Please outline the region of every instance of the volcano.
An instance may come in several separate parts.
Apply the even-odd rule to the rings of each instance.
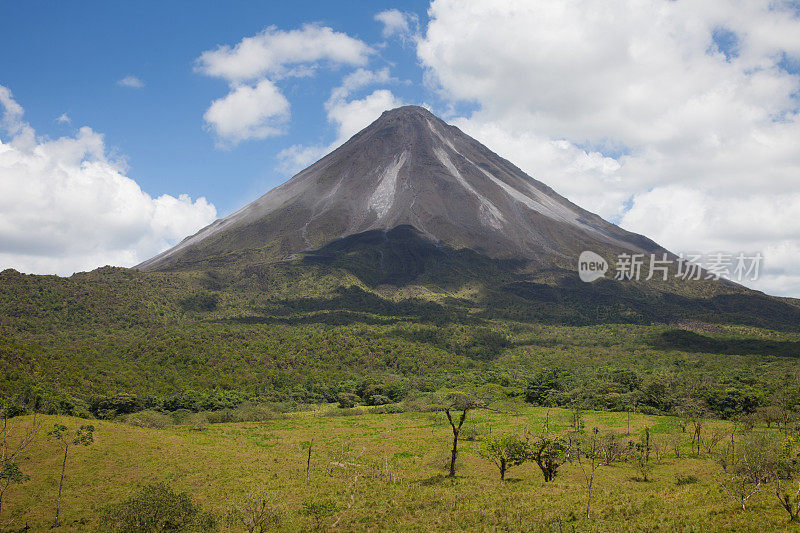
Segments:
[[[406,106],[388,111],[338,148],[285,182],[226,218],[220,219],[168,250],[136,267],[141,270],[176,270],[254,261],[285,261],[355,235],[392,236],[391,231],[403,227],[434,246],[443,246],[456,250],[467,249],[493,259],[517,259],[538,267],[575,265],[580,252],[587,249],[610,253],[639,253],[662,252],[662,248],[647,238],[624,230],[575,205],[454,126],[450,126],[422,107]]]

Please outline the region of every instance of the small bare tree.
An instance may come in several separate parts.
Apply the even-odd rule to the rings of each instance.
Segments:
[[[13,412],[11,406],[4,406],[2,410],[2,429],[0,435],[2,442],[0,446],[0,517],[6,492],[10,486],[21,484],[28,480],[29,476],[23,473],[19,466],[18,458],[23,453],[33,444],[40,426],[40,420],[35,413],[27,426],[20,428],[19,435],[15,434],[14,425],[9,415]]]
[[[313,438],[309,441],[305,441],[301,442],[301,449],[307,450],[306,467],[306,484],[310,483],[309,482],[310,476],[310,469],[312,453],[312,449],[314,440]]]
[[[703,447],[706,453],[710,455],[714,453],[718,445],[725,439],[729,432],[722,428],[715,428],[708,434],[703,442]]]
[[[679,459],[681,456],[681,448],[683,440],[682,433],[676,433],[670,436],[670,445],[675,458]]]
[[[686,398],[681,401],[681,404],[678,410],[684,427],[689,427],[691,436],[691,449],[693,454],[700,455],[702,444],[702,430],[704,426],[705,418],[708,411],[704,402],[693,398]]]
[[[652,439],[652,447],[653,455],[658,465],[662,464],[663,459],[668,449],[668,445],[666,439],[662,436],[654,436]]]
[[[576,431],[580,431],[584,429],[585,425],[583,414],[583,408],[577,404],[573,406],[571,413],[571,424],[572,428]]]
[[[733,460],[729,459],[729,465],[721,464],[725,474],[722,484],[725,491],[745,510],[747,501],[755,494],[766,489],[765,484],[775,478],[775,472],[779,469],[777,463],[782,454],[780,446],[770,435],[752,433],[745,436],[732,453]]]
[[[266,496],[252,496],[240,504],[231,506],[226,515],[227,521],[231,526],[242,528],[249,533],[265,533],[268,531],[273,531],[277,529],[282,519],[282,513],[271,504]]]
[[[788,512],[791,522],[795,522],[800,521],[800,482],[794,481],[784,481],[778,476],[775,481],[775,487],[776,495],[782,507]],[[798,489],[792,493],[795,484]]]
[[[60,523],[59,518],[61,497],[65,475],[68,453],[71,446],[90,446],[94,441],[93,434],[94,430],[94,426],[90,425],[82,425],[78,430],[69,430],[65,425],[55,424],[53,429],[48,433],[48,437],[55,441],[63,452],[62,467],[57,500],[56,512],[53,527],[59,527]]]
[[[590,514],[596,471],[603,466],[607,466],[620,459],[623,453],[623,447],[616,445],[616,439],[608,438],[604,439],[600,437],[598,428],[593,428],[589,436],[582,440],[576,441],[577,447],[575,455],[584,476],[588,494],[587,498],[586,517],[590,519]]]

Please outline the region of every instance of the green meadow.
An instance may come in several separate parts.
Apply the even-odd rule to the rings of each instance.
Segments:
[[[220,531],[247,531],[229,519],[231,508],[242,507],[250,501],[265,501],[275,518],[270,528],[289,531],[449,531],[454,530],[513,531],[796,531],[771,488],[750,497],[745,511],[722,487],[724,473],[715,458],[732,438],[738,442],[749,432],[770,432],[790,443],[786,435],[760,425],[750,428],[723,421],[705,421],[702,430],[703,444],[699,453],[690,451],[690,427],[683,431],[678,417],[590,411],[582,412],[583,429],[575,431],[573,410],[541,408],[514,402],[503,402],[469,412],[460,437],[456,477],[446,476],[452,432],[443,412],[370,413],[367,408],[341,409],[333,405],[282,415],[275,419],[257,422],[173,425],[160,429],[96,420],[93,445],[72,447],[68,459],[61,506],[62,531],[105,531],[100,517],[107,506],[124,501],[146,484],[163,481],[176,491],[188,493],[196,504],[213,514]],[[587,484],[581,465],[574,459],[563,464],[554,480],[547,483],[533,460],[511,468],[501,483],[497,467],[479,453],[484,442],[496,434],[540,435],[592,434],[595,427],[601,436],[613,432],[624,446],[641,442],[648,427],[653,448],[647,482],[632,460],[620,460],[596,469],[590,516],[586,518]],[[64,416],[43,416],[36,440],[19,462],[31,479],[9,489],[4,496],[1,520],[13,521],[9,530],[45,530],[52,526],[62,459],[61,451],[45,434],[57,422],[73,429],[88,421]],[[15,429],[31,421],[30,415],[13,419]],[[308,509],[321,509],[316,517]]]

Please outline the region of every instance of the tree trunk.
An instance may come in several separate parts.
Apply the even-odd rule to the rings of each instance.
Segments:
[[[445,409],[445,412],[453,432],[453,445],[451,453],[451,459],[448,477],[455,477],[455,468],[458,450],[458,439],[461,428],[467,416],[467,410],[462,411],[457,426],[453,420],[449,409]]]
[[[57,499],[57,505],[55,518],[54,527],[59,527],[60,525],[59,519],[60,507],[60,502],[65,474],[66,461],[67,461],[68,446],[64,448],[64,456],[62,464],[62,469]]]
[[[451,458],[449,472],[449,477],[455,477],[455,466],[457,457],[458,435],[458,431],[453,427],[454,438],[453,436],[453,444],[451,452]]]
[[[592,494],[593,485],[593,481],[595,470],[592,470],[592,472],[590,476],[588,490],[588,498],[586,516],[588,520],[590,517],[590,510]]]
[[[504,481],[505,471],[506,473],[507,466],[505,458],[501,458],[500,461],[500,469],[501,481]]]
[[[309,484],[310,468],[311,458],[313,442],[313,437],[309,443],[307,460],[306,479],[306,484]]]

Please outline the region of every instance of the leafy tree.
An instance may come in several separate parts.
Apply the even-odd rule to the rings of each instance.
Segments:
[[[441,404],[434,406],[435,409],[440,410],[444,412],[451,427],[453,436],[448,477],[454,477],[456,473],[456,465],[458,450],[458,442],[460,433],[469,411],[485,406],[483,401],[478,399],[471,395],[461,392],[451,392],[446,394],[442,400]]]
[[[529,381],[525,391],[525,401],[537,405],[545,405],[548,395],[552,391],[557,391],[562,388],[563,372],[555,369],[545,369],[540,372]]]
[[[66,426],[58,424],[54,424],[54,428],[48,433],[48,437],[56,442],[63,452],[62,466],[59,486],[54,524],[54,528],[60,526],[59,516],[60,512],[60,504],[66,468],[68,453],[71,446],[90,446],[94,441],[93,433],[95,427],[91,425],[82,425],[78,430],[69,430]]]
[[[339,408],[353,408],[361,401],[360,397],[353,393],[342,392],[338,394]]]
[[[503,434],[489,437],[485,440],[479,450],[479,454],[486,459],[492,460],[499,470],[501,481],[505,480],[505,474],[510,467],[520,465],[530,457],[527,442],[521,439],[517,435],[511,434]]]
[[[112,531],[120,533],[196,531],[212,531],[216,529],[216,522],[212,514],[203,511],[199,505],[193,502],[190,496],[185,492],[177,493],[164,482],[145,485],[135,494],[124,502],[106,507],[103,511],[101,519],[103,524]]]
[[[539,467],[543,475],[546,482],[550,482],[555,478],[559,467],[569,460],[570,456],[571,446],[570,441],[563,437],[552,437],[549,435],[542,435],[536,437],[529,446],[529,453]]]

